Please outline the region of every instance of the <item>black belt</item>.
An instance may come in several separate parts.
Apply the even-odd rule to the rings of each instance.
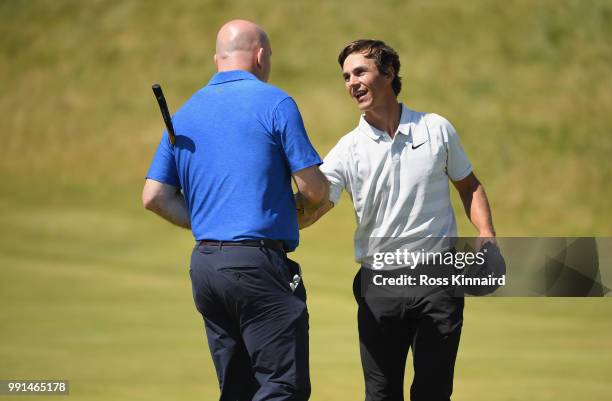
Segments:
[[[223,247],[228,246],[235,246],[258,247],[263,247],[285,252],[285,246],[284,242],[280,240],[262,239],[256,240],[230,241],[202,240],[198,240],[198,245]]]

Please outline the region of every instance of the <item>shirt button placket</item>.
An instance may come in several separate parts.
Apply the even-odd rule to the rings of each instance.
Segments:
[[[399,162],[401,153],[401,142],[399,137],[398,139],[398,135],[396,132],[396,134],[391,142],[390,153],[391,151],[392,161],[395,165]]]

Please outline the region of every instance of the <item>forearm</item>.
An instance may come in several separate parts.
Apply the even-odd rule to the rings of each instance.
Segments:
[[[168,221],[176,225],[186,229],[191,229],[190,219],[190,215],[186,205],[185,200],[181,192],[177,190],[175,193],[157,197],[146,205],[147,209],[153,212]]]
[[[190,215],[186,205],[185,200],[181,192],[177,192],[177,194],[166,202],[160,209],[158,214],[165,219],[174,224],[183,228],[187,229],[191,229]]]
[[[329,198],[329,183],[324,175],[320,171],[318,166],[312,166],[293,173],[293,177],[298,191],[294,195],[297,209],[302,209],[311,214],[325,204]]]
[[[467,216],[478,231],[480,237],[495,237],[495,231],[493,225],[491,212],[487,197],[484,188],[480,182],[476,177],[474,173],[470,173],[461,180],[453,181],[453,184],[456,188],[460,196]]]
[[[495,232],[492,219],[492,215],[489,203],[483,186],[479,183],[474,190],[470,193],[463,195],[462,199],[467,216],[478,231],[480,236],[495,237]]]

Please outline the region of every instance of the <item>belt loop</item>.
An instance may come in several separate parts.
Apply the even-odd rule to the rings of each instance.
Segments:
[[[218,244],[218,251],[220,252],[222,251],[222,247],[223,241],[219,241]]]

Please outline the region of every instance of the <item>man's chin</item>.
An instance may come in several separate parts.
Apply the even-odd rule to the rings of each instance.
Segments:
[[[362,102],[356,101],[357,105],[360,110],[360,111],[365,112],[369,110],[371,105],[371,103],[369,102]]]

